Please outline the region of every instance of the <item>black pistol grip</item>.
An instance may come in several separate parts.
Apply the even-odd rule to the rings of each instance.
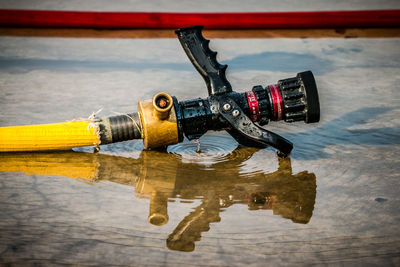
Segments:
[[[262,147],[270,146],[277,149],[279,157],[287,157],[290,153],[293,147],[292,143],[286,139],[274,133],[257,126],[241,109],[239,105],[232,99],[228,96],[221,96],[212,101],[219,106],[219,112],[226,121],[228,121],[232,128],[228,131],[239,143],[247,146]],[[223,106],[228,103],[231,108],[226,111]]]
[[[204,79],[207,86],[209,95],[218,95],[232,92],[232,88],[231,85],[227,79],[225,74],[227,66],[219,64],[216,59],[217,52],[210,50],[209,45],[210,40],[205,39],[202,35],[203,26],[195,26],[179,29],[175,31],[182,46],[185,52],[194,66]]]

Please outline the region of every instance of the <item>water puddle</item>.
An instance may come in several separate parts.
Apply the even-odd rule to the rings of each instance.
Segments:
[[[295,223],[305,224],[309,222],[312,216],[316,195],[316,175],[304,171],[293,175],[290,159],[279,159],[278,169],[270,173],[243,172],[243,166],[259,149],[240,147],[227,135],[208,135],[201,139],[202,153],[196,153],[197,143],[187,141],[169,148],[168,152],[162,151],[143,150],[137,159],[98,153],[73,152],[37,153],[20,153],[0,154],[0,172],[21,172],[31,175],[53,175],[75,179],[87,184],[92,184],[109,181],[118,184],[132,186],[138,199],[148,199],[148,214],[139,215],[147,218],[150,224],[160,226],[167,224],[171,215],[168,214],[168,202],[180,200],[184,203],[199,203],[175,227],[166,240],[167,247],[172,250],[193,251],[202,234],[211,228],[213,224],[221,221],[220,213],[234,205],[246,205],[249,211],[262,210],[271,210],[275,216],[279,216]]]

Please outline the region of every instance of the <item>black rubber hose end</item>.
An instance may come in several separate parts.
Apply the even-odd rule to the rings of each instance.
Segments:
[[[115,116],[109,118],[111,128],[112,138],[112,143],[118,142],[136,139],[141,139],[141,123],[139,118],[138,113],[132,113],[128,114]]]

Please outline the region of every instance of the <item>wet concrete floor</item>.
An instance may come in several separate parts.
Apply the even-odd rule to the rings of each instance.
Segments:
[[[228,77],[235,91],[244,92],[258,84],[267,85],[305,70],[312,70],[315,75],[321,101],[321,123],[313,124],[275,122],[267,126],[269,130],[277,132],[294,143],[293,153],[289,159],[278,159],[273,150],[241,147],[226,132],[210,132],[201,138],[202,153],[196,153],[196,143],[188,141],[169,147],[167,151],[146,151],[138,140],[103,146],[100,153],[94,154],[91,147],[64,152],[0,154],[0,263],[131,265],[204,265],[208,266],[347,264],[400,265],[400,259],[400,166],[400,39],[216,39],[211,41],[211,48],[219,52],[218,61],[229,65]],[[88,39],[0,37],[0,126],[21,125],[57,122],[85,117],[102,108],[101,117],[135,111],[137,101],[149,98],[158,91],[166,91],[181,100],[207,96],[207,91],[203,81],[186,57],[177,39]]]

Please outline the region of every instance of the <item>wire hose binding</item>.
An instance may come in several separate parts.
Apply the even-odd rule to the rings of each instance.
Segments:
[[[112,142],[118,142],[130,140],[135,139],[141,139],[141,127],[140,120],[137,113],[131,113],[129,114],[119,115],[108,118],[110,123],[112,138]]]

